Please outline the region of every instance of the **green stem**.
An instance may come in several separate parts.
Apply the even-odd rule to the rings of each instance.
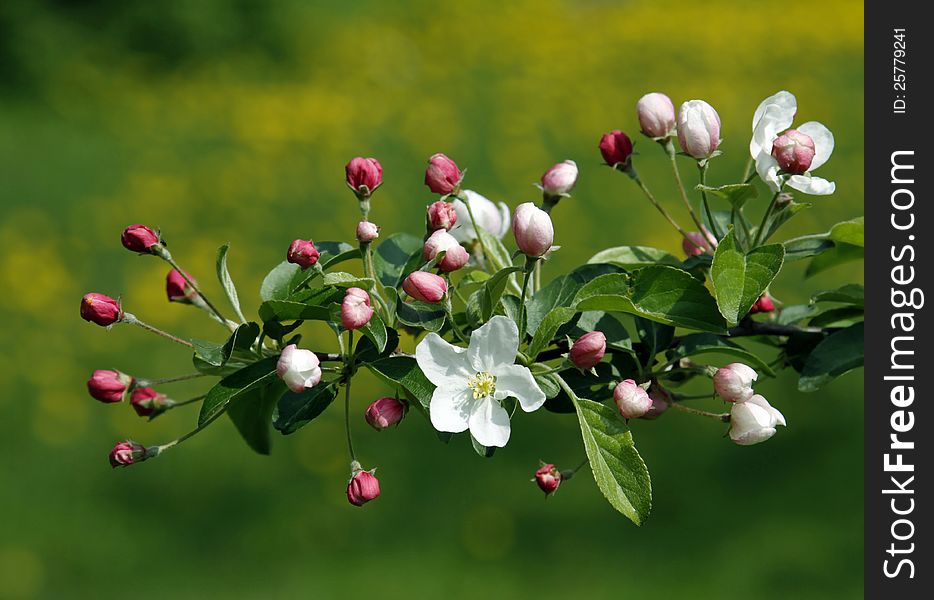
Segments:
[[[765,228],[769,218],[773,210],[778,198],[781,193],[783,187],[783,183],[777,192],[775,192],[767,209],[764,214],[758,230],[757,229],[755,240],[753,247],[757,247],[761,244],[765,242],[767,238],[764,237]]]
[[[171,409],[190,404],[197,402],[204,399],[207,394],[203,394],[184,401],[177,402],[170,407],[169,408]]]
[[[170,383],[189,380],[206,376],[202,373],[194,373],[190,374],[164,378],[152,379],[136,378],[136,387],[150,387]]]
[[[701,192],[702,196],[702,201],[707,218],[710,224],[711,230],[714,235],[718,240],[722,239],[723,235],[716,223],[710,208],[706,192],[702,188]],[[708,165],[705,161],[703,164],[698,163],[700,175],[700,182],[702,186],[706,186],[706,175],[707,173]]]
[[[482,252],[484,256],[484,263],[492,262],[493,258],[486,246],[480,231],[481,227],[476,220],[473,213],[471,204],[465,193],[463,196],[458,193],[455,197],[463,201],[467,208],[469,216]],[[488,265],[487,271],[492,273],[496,271],[495,267],[491,272]]]
[[[690,407],[676,403],[672,403],[671,407],[686,413],[717,419],[722,422],[730,422],[730,413],[715,413]]]
[[[345,427],[349,452],[352,462],[356,462],[356,456],[353,445],[350,421],[350,402],[352,377],[349,371],[352,367],[353,361],[353,356],[348,355],[345,361],[345,367],[348,371],[345,376],[346,377],[345,390],[345,400],[344,404],[345,414]],[[348,331],[348,343],[349,347],[353,348],[353,330]]]
[[[185,346],[189,348],[193,348],[193,344],[187,341],[166,332],[144,322],[143,322],[133,315],[129,313],[124,313],[123,323],[124,322],[138,326],[145,330],[149,331],[172,341],[178,344]]]
[[[754,164],[754,158],[750,155],[745,165],[742,179],[744,183],[748,183],[751,179],[754,173],[752,168]]]
[[[171,255],[166,252],[162,257],[167,262],[175,269],[192,288],[206,305],[213,314],[232,331],[236,330],[236,325],[231,325],[215,306],[204,294],[194,281],[178,264]]]
[[[687,240],[696,247],[700,247],[693,241],[687,232],[683,229],[678,224],[661,204],[657,200],[638,175],[634,167],[630,165],[627,170],[627,174],[633,179],[647,198],[659,212],[669,223],[673,227],[681,234],[683,238]]]
[[[157,449],[156,455],[161,454],[162,452],[179,444],[194,436],[206,428],[226,412],[227,408],[225,406],[206,421],[190,432],[166,444],[158,446]]]
[[[677,164],[676,155],[673,144],[670,138],[662,145],[669,156],[677,186],[680,192],[683,202],[699,232],[703,235],[704,228],[702,223],[694,210],[688,197],[680,175],[680,171]],[[695,247],[700,248],[700,246],[695,245]]]
[[[539,260],[538,258],[527,257],[527,263],[524,272],[524,276],[521,291],[519,313],[519,323],[518,325],[520,333],[519,337],[520,341],[524,339],[526,327],[525,326],[526,300],[529,283],[533,275],[535,267]]]

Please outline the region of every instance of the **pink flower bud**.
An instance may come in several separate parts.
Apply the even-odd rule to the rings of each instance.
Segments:
[[[380,496],[379,480],[370,471],[360,470],[355,472],[347,487],[347,497],[349,502],[355,506],[362,506],[366,503]]]
[[[151,253],[151,248],[160,244],[160,237],[153,229],[141,224],[135,224],[127,227],[123,232],[121,236],[121,241],[124,247],[132,251],[140,253]]]
[[[776,433],[776,425],[786,426],[786,422],[782,413],[770,405],[762,395],[754,395],[745,401],[734,403],[731,409],[729,435],[732,441],[739,445],[753,445],[767,440]]]
[[[691,242],[686,239],[682,239],[682,249],[687,256],[697,256],[714,249],[718,246],[718,242],[705,226],[703,226],[703,232],[687,232]]]
[[[281,351],[276,370],[278,376],[294,393],[300,393],[315,386],[320,382],[322,374],[318,357],[312,351],[297,348],[295,344],[289,344]]]
[[[433,193],[444,195],[448,195],[455,191],[464,176],[454,161],[443,154],[439,153],[431,156],[425,175],[425,183]]]
[[[653,420],[657,418],[663,413],[667,411],[673,400],[670,393],[657,383],[653,381],[648,394],[652,402],[652,407],[641,418],[648,420]]]
[[[356,237],[359,242],[364,243],[370,243],[379,237],[379,232],[380,228],[375,224],[368,221],[360,221],[357,226],[356,231]]]
[[[346,181],[347,185],[356,193],[361,196],[368,197],[382,184],[382,168],[378,160],[371,158],[355,157],[345,167]]]
[[[682,150],[688,155],[696,159],[704,159],[710,157],[720,144],[720,134],[721,122],[718,114],[714,108],[706,102],[701,100],[691,100],[682,104],[678,118],[678,136]]]
[[[676,128],[676,117],[674,105],[669,97],[662,93],[655,92],[644,95],[637,103],[637,113],[642,133],[651,138],[666,138],[671,136]]]
[[[778,163],[779,167],[783,172],[791,174],[802,174],[808,171],[815,155],[815,145],[811,137],[795,129],[790,129],[774,140],[771,153]]]
[[[541,187],[545,194],[552,196],[566,196],[574,187],[577,181],[579,172],[576,163],[572,160],[566,160],[554,165],[545,172],[541,179]]]
[[[747,400],[754,395],[752,383],[757,380],[758,374],[750,367],[741,363],[732,363],[717,370],[713,378],[713,383],[717,394],[726,401],[733,402],[741,402]]]
[[[371,319],[374,313],[373,307],[371,307],[369,294],[361,288],[352,287],[346,290],[344,298],[341,304],[340,312],[341,322],[343,327],[348,330],[353,330],[358,329],[366,325]]]
[[[547,496],[552,494],[556,491],[560,484],[562,479],[561,473],[557,469],[554,464],[545,464],[535,472],[535,481],[538,486]]]
[[[312,240],[306,240],[296,239],[291,244],[287,253],[287,261],[291,263],[299,265],[303,270],[314,265],[318,262],[319,252],[315,247]]]
[[[189,302],[199,295],[178,270],[173,269],[166,275],[166,294],[170,302]]]
[[[90,378],[87,382],[88,391],[92,397],[104,403],[114,403],[122,401],[129,386],[133,384],[135,378],[115,370],[95,370]]]
[[[515,211],[513,221],[513,232],[518,247],[526,255],[532,257],[541,257],[550,249],[554,240],[554,230],[550,215],[530,202],[519,204]]]
[[[432,273],[421,271],[415,271],[406,278],[403,283],[403,290],[410,296],[416,300],[431,303],[438,303],[444,298],[447,291],[447,282],[441,277]]]
[[[455,271],[465,266],[469,260],[469,254],[450,233],[443,229],[438,229],[426,240],[423,250],[423,259],[427,261],[434,260],[438,253],[444,251],[445,255],[437,265],[440,270],[447,273]]]
[[[768,313],[775,310],[775,305],[773,299],[766,294],[762,294],[752,306],[749,312],[752,314],[761,313]]]
[[[367,409],[365,413],[365,418],[368,424],[378,431],[383,430],[391,426],[396,425],[402,420],[406,412],[406,408],[405,404],[396,398],[388,397],[383,397],[373,402]]]
[[[451,203],[439,200],[428,206],[427,211],[427,222],[429,231],[434,231],[439,229],[450,230],[455,224],[457,220],[457,212],[455,206]]]
[[[151,387],[144,387],[134,389],[131,395],[131,405],[139,416],[152,416],[165,411],[174,403],[170,400],[168,400],[165,394],[159,393]]]
[[[109,455],[109,459],[110,463],[113,468],[124,466],[123,467],[143,461],[149,458],[148,452],[146,447],[136,442],[128,440],[117,444],[111,451]]]
[[[623,418],[628,419],[638,418],[646,414],[652,408],[652,401],[649,397],[648,393],[632,379],[628,379],[618,383],[614,390],[614,399],[620,413]]]
[[[588,370],[600,363],[605,354],[606,348],[606,337],[602,332],[594,331],[585,334],[572,344],[569,355],[571,362],[580,369]]]
[[[606,164],[615,168],[617,164],[627,165],[633,150],[633,145],[631,140],[626,134],[619,130],[614,130],[603,135],[598,146]]]
[[[80,314],[83,319],[89,322],[93,322],[101,326],[109,326],[123,319],[124,314],[117,300],[105,295],[97,293],[88,293],[82,298],[80,310]]]

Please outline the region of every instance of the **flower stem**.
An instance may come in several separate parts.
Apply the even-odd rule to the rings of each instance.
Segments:
[[[540,259],[527,256],[526,268],[524,270],[523,284],[521,291],[519,313],[519,320],[518,327],[520,332],[519,341],[524,340],[526,327],[525,326],[526,300],[529,283],[533,276],[535,268]]]
[[[199,378],[206,375],[202,373],[194,373],[190,374],[178,376],[154,379],[150,379],[136,378],[136,387],[148,387],[170,383],[189,380]]]
[[[686,406],[676,403],[672,403],[671,406],[672,407],[687,413],[716,419],[722,422],[730,422],[730,413],[715,413],[694,408]]]
[[[670,137],[662,144],[670,159],[674,176],[683,201],[694,223],[697,227],[699,232],[703,235],[704,228],[702,223],[694,210],[686,192],[677,163],[675,149]],[[695,244],[695,247],[700,247]]]
[[[709,204],[706,192],[702,188],[701,192],[704,209],[712,231],[714,235],[718,240],[722,239],[723,235],[720,231],[713,217]],[[706,186],[706,176],[708,167],[708,163],[706,161],[702,163],[698,163],[700,182],[702,186]]]
[[[192,343],[175,336],[139,320],[136,316],[129,313],[124,313],[123,321],[140,327],[146,330],[161,336],[174,342],[192,349],[193,347]]]
[[[352,377],[349,371],[353,362],[353,357],[348,355],[345,361],[345,369],[347,370],[345,376],[345,400],[344,404],[345,414],[345,427],[349,452],[352,462],[356,462],[356,456],[353,445],[350,421],[350,402]],[[352,353],[353,343],[353,332],[351,329],[348,333],[348,344]]]
[[[195,429],[172,441],[156,447],[157,448],[156,455],[161,454],[162,452],[179,444],[194,436],[206,428],[227,411],[228,408],[224,407],[203,423],[198,425]]]
[[[773,211],[778,198],[782,191],[783,185],[781,185],[778,191],[774,194],[768,207],[764,214],[758,230],[757,229],[755,240],[753,247],[757,247],[761,244],[765,242],[767,238],[764,234],[767,222]]]
[[[668,222],[673,227],[687,240],[693,245],[698,247],[686,231],[682,229],[667,211],[656,199],[638,175],[634,166],[630,165],[625,172],[633,179],[648,199]]]
[[[753,172],[754,158],[750,155],[745,165],[742,179],[744,183],[748,183],[751,179],[752,174]]]
[[[235,330],[237,326],[227,321],[216,307],[204,294],[192,278],[179,265],[167,251],[160,256],[174,268],[192,288],[204,302],[212,313],[215,315],[220,322],[226,324],[231,331]]]
[[[455,197],[461,200],[465,203],[473,227],[475,235],[480,245],[484,258],[484,262],[492,262],[493,258],[486,246],[480,231],[481,227],[475,218],[472,209],[471,203],[465,193],[463,196],[459,192]],[[487,268],[488,271],[495,272],[495,268],[491,271]],[[491,265],[487,265],[488,268]]]

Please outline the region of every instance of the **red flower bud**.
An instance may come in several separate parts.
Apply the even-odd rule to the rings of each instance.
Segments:
[[[606,164],[613,167],[619,164],[627,165],[633,150],[633,145],[631,140],[626,134],[619,130],[615,130],[603,135],[598,146]]]
[[[366,503],[380,496],[379,480],[370,471],[360,470],[356,470],[347,487],[347,497],[349,502],[355,506],[362,506]]]
[[[673,400],[670,393],[662,387],[657,382],[653,381],[650,387],[648,394],[652,402],[651,408],[641,418],[648,420],[652,420],[656,419],[670,407]]]
[[[122,245],[129,250],[140,253],[151,253],[151,248],[160,244],[160,237],[153,229],[141,224],[135,224],[127,227],[123,232],[121,236]]]
[[[433,193],[444,195],[451,194],[459,185],[463,177],[462,173],[454,161],[443,154],[439,153],[431,156],[425,175],[425,183]]]
[[[547,496],[552,494],[556,491],[560,484],[562,479],[561,473],[557,469],[554,464],[545,464],[535,472],[535,481],[538,486]]]
[[[147,448],[139,443],[128,440],[117,444],[111,451],[109,455],[109,460],[112,467],[126,466],[149,459]]]
[[[80,314],[83,319],[89,322],[93,322],[101,326],[109,326],[123,319],[123,312],[118,301],[108,296],[97,293],[88,293],[82,298],[80,310]]]
[[[707,251],[714,249],[718,246],[716,239],[703,225],[703,232],[688,232],[688,239],[682,239],[682,249],[687,256],[697,256],[703,254]]]
[[[134,389],[131,395],[131,404],[133,408],[139,416],[151,416],[166,411],[172,403],[164,394],[159,393],[151,387],[143,387]]]
[[[438,254],[443,251],[445,255],[437,265],[440,270],[446,273],[458,270],[466,265],[469,260],[469,254],[452,235],[443,229],[438,229],[432,233],[426,241],[423,248],[423,259],[427,261],[435,259]]]
[[[594,331],[585,334],[572,344],[569,355],[571,362],[580,369],[588,370],[600,363],[605,354],[606,348],[606,337],[602,332]]]
[[[652,401],[646,391],[632,379],[628,379],[618,383],[614,391],[614,399],[620,414],[623,418],[628,419],[638,418],[646,414],[652,408]]]
[[[382,168],[378,160],[371,158],[355,157],[345,167],[346,183],[353,191],[361,196],[368,197],[382,184]]]
[[[93,398],[105,403],[114,403],[122,401],[129,386],[133,384],[135,378],[115,370],[95,370],[91,377],[87,382],[88,391]]]
[[[771,153],[778,163],[779,167],[783,172],[791,174],[802,174],[808,171],[815,155],[815,146],[812,137],[792,128],[774,140]]]
[[[383,397],[373,402],[367,409],[365,413],[365,418],[368,424],[378,431],[383,430],[393,425],[397,425],[404,417],[406,410],[405,404],[396,398],[388,397]]]
[[[752,306],[749,312],[752,314],[759,313],[768,313],[775,310],[775,305],[773,299],[766,294],[762,294]]]
[[[173,269],[166,275],[166,291],[167,297],[170,302],[189,302],[199,295],[178,270]]]
[[[296,239],[291,244],[287,253],[287,261],[294,264],[298,264],[303,270],[314,265],[318,262],[319,254],[318,250],[316,249],[312,240],[306,240]]]
[[[425,302],[432,303],[438,303],[444,298],[447,291],[447,282],[441,277],[431,273],[420,271],[415,271],[406,278],[403,283],[403,290],[414,299]]]
[[[356,239],[362,243],[368,243],[373,241],[379,237],[379,232],[380,228],[375,224],[368,221],[360,221],[357,226],[356,231]]]
[[[360,288],[353,287],[346,290],[345,296],[342,302],[340,310],[340,314],[342,326],[348,330],[353,330],[358,329],[366,325],[371,319],[374,313],[370,303],[370,298],[367,292]]]
[[[427,211],[427,221],[429,231],[434,231],[439,229],[450,230],[455,224],[457,220],[457,215],[455,207],[452,203],[439,200],[428,206]]]

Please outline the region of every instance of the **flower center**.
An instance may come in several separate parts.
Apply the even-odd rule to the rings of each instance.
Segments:
[[[477,372],[476,374],[468,378],[467,383],[468,388],[472,390],[474,399],[479,399],[487,397],[492,397],[496,388],[496,377],[488,372]]]

